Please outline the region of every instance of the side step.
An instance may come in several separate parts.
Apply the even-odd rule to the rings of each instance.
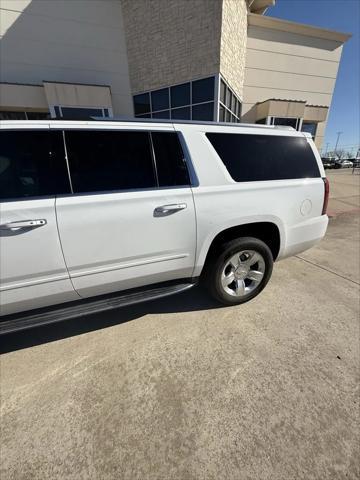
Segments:
[[[29,312],[10,315],[3,320],[0,319],[0,335],[31,328],[38,326],[57,322],[106,311],[147,301],[161,298],[185,291],[196,285],[196,283],[183,283],[156,287],[132,293],[102,297],[99,301],[99,297],[74,303],[70,303],[66,306],[62,305],[44,309]]]

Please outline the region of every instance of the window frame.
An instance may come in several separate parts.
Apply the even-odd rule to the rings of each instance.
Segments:
[[[170,129],[157,129],[145,128],[141,129],[137,128],[89,128],[88,126],[84,128],[67,128],[61,127],[52,129],[52,131],[61,131],[63,136],[65,156],[67,166],[70,185],[72,193],[56,195],[57,197],[80,196],[101,195],[119,193],[126,193],[146,191],[152,191],[178,189],[190,188],[199,186],[199,182],[184,138],[183,137],[181,132]],[[123,132],[140,132],[148,134],[150,151],[156,184],[154,187],[138,188],[121,189],[97,191],[83,192],[74,192],[70,168],[67,153],[66,137],[65,135],[66,131],[90,131]],[[157,173],[156,157],[153,145],[151,133],[169,133],[176,134],[182,152],[185,165],[186,166],[189,180],[189,184],[170,186],[160,186]]]

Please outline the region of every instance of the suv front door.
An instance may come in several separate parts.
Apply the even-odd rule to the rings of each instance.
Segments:
[[[64,154],[61,132],[50,132],[49,127],[44,131],[44,125],[37,127],[31,124],[32,128],[9,130],[2,128],[0,134],[0,314],[4,315],[26,310],[79,299],[71,284],[62,253],[58,234],[55,211],[55,194],[71,192]]]
[[[75,289],[83,297],[94,296],[165,281],[190,277],[194,268],[196,241],[196,233],[194,203],[182,150],[176,133],[169,127],[168,131],[157,131],[114,129],[92,130],[74,129],[65,131],[67,153],[74,195],[56,198],[56,207],[60,237],[68,269]]]

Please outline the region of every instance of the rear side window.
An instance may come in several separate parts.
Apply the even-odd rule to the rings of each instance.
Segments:
[[[273,180],[308,178],[319,177],[320,174],[316,159],[310,146],[305,138],[263,135],[234,134],[222,133],[206,133],[207,137],[223,162],[232,178],[238,182]]]
[[[70,193],[70,187],[64,152],[62,136],[61,132],[39,131],[0,131],[0,200],[22,199],[34,197],[49,196],[66,193]]]
[[[150,146],[149,134],[145,132],[105,131],[66,131],[65,135],[68,159],[74,193],[149,188],[157,186]]]
[[[177,134],[170,132],[156,132],[151,134],[152,138],[157,169],[157,173],[160,187],[189,185],[189,177],[181,145]]]

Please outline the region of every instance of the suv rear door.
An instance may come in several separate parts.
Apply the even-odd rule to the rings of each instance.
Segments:
[[[42,124],[41,126],[21,129],[0,129],[0,311],[2,315],[68,301],[79,298],[71,284],[62,253],[57,228],[55,210],[55,194],[69,192],[70,188],[63,148],[63,141],[60,132],[52,132]]]
[[[88,297],[165,281],[191,277],[194,266],[196,235],[194,203],[185,162],[178,137],[170,125],[159,131],[154,128],[152,132],[140,126],[136,131],[124,128],[103,129],[90,125],[86,128],[65,129],[66,147],[74,195],[57,198],[56,207],[60,236],[65,258],[74,287],[81,296]]]

